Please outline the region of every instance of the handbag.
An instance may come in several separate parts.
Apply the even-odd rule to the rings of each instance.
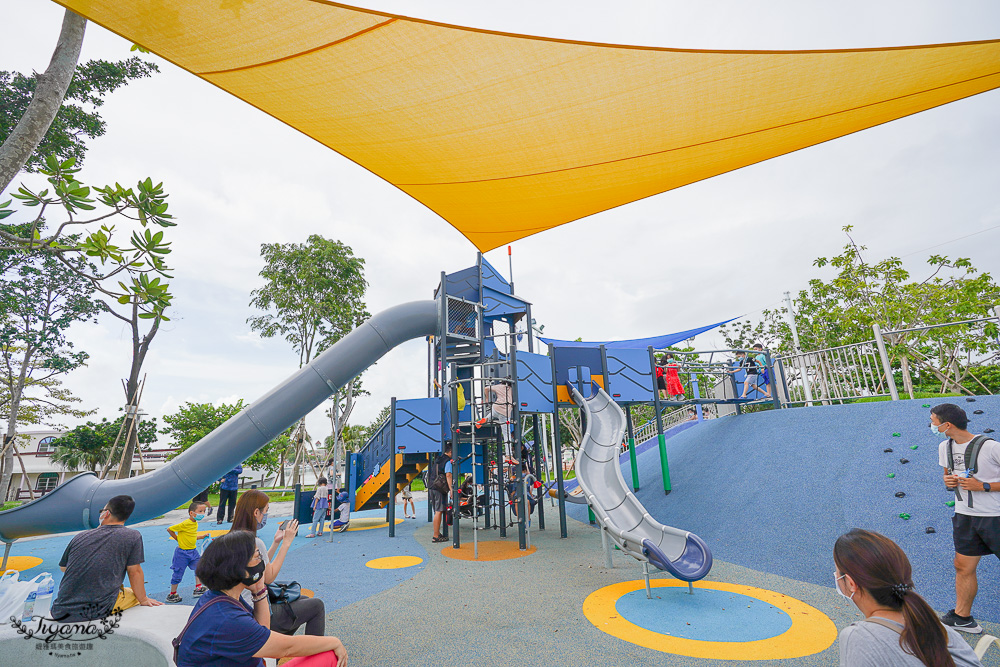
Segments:
[[[291,582],[276,582],[266,585],[268,592],[268,599],[271,604],[289,604],[298,600],[301,596],[301,586],[296,580]]]
[[[297,623],[297,617],[291,604],[296,601],[301,597],[301,587],[298,581],[293,581],[289,582],[274,582],[270,584],[266,584],[270,604],[275,605],[282,604],[287,605],[287,609],[291,616],[293,623]]]

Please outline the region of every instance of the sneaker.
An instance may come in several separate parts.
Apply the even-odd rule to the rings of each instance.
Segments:
[[[203,585],[197,585],[193,590],[193,597],[199,597],[207,592],[207,588]]]
[[[165,601],[168,603],[177,603],[181,602],[183,598],[179,594],[175,593],[171,593],[166,596]]]
[[[336,532],[342,532],[346,531],[349,525],[349,523],[345,523],[340,526],[335,528]]]
[[[978,634],[982,633],[982,628],[971,615],[967,617],[960,616],[955,613],[954,608],[941,618],[942,623],[959,631],[971,634]]]

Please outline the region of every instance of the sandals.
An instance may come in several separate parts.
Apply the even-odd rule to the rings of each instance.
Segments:
[[[435,543],[447,542],[449,538],[439,537],[437,538],[432,538],[432,542]]]
[[[314,538],[317,536],[314,534],[309,534],[304,537],[308,538]]]

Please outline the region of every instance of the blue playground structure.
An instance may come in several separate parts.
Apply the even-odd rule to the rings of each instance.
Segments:
[[[746,403],[733,398],[701,398],[697,391],[689,401],[662,401],[655,387],[655,347],[665,347],[712,328],[718,324],[651,339],[598,343],[545,340],[550,353],[540,354],[531,324],[531,304],[515,294],[513,285],[479,254],[475,266],[442,276],[431,300],[400,305],[376,315],[305,367],[160,470],[128,480],[102,480],[93,474],[79,475],[38,500],[0,514],[0,539],[6,543],[5,556],[17,538],[87,529],[98,525],[100,508],[114,495],[131,494],[137,501],[130,523],[142,522],[179,506],[286,429],[398,344],[420,336],[428,341],[428,394],[425,398],[392,399],[388,417],[360,451],[349,456],[345,486],[352,511],[386,508],[390,537],[395,535],[395,496],[439,455],[445,442],[453,444],[452,464],[458,478],[469,473],[477,489],[464,516],[506,537],[507,529],[516,526],[520,549],[528,548],[530,515],[537,510],[537,529],[545,530],[545,483],[526,485],[525,476],[542,461],[562,462],[560,428],[553,428],[551,453],[539,418],[545,416],[557,424],[559,408],[580,409],[587,428],[577,459],[578,497],[568,497],[561,464],[553,466],[561,537],[567,537],[566,500],[588,502],[606,538],[641,562],[648,582],[648,563],[689,583],[707,575],[713,562],[708,546],[695,535],[656,523],[626,486],[617,464],[626,432],[632,445],[631,405],[653,404],[664,493],[672,491],[660,414],[664,407],[689,404]],[[461,547],[463,512],[454,512],[454,524],[443,529],[455,548]],[[629,446],[634,491],[639,489],[634,446]],[[521,430],[530,421],[530,442]]]

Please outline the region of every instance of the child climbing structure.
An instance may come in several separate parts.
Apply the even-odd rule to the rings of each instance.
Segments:
[[[388,419],[363,450],[351,456],[349,487],[357,510],[385,506],[391,537],[395,522],[395,496],[450,443],[456,487],[463,475],[470,475],[476,489],[465,502],[473,505],[453,514],[450,539],[454,548],[462,546],[462,517],[473,522],[472,539],[475,546],[480,530],[497,530],[502,538],[509,527],[516,526],[521,550],[529,547],[532,510],[537,511],[537,529],[545,530],[544,482],[526,485],[524,477],[541,472],[557,499],[561,536],[567,537],[565,501],[587,501],[609,541],[642,563],[648,581],[648,563],[687,582],[701,579],[712,569],[710,548],[695,535],[653,521],[626,486],[620,470],[621,447],[627,427],[631,437],[631,420],[618,404],[651,403],[658,417],[662,409],[655,385],[654,343],[665,348],[719,324],[652,339],[589,344],[544,339],[550,354],[536,353],[530,303],[516,295],[512,284],[479,254],[475,266],[442,276],[434,295],[443,308],[439,331],[428,339],[428,397],[391,402]],[[540,422],[558,423],[558,408],[581,409],[586,429],[577,459],[577,481],[583,494],[568,499],[562,468],[562,445],[559,429],[540,429]],[[658,441],[665,494],[671,491],[662,424],[658,426]]]

